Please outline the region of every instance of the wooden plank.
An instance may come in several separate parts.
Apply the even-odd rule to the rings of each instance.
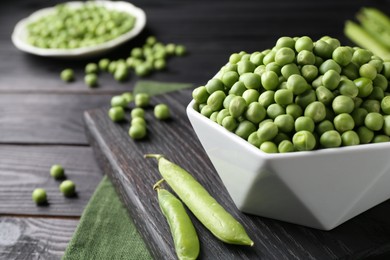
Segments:
[[[51,259],[49,260],[61,259],[67,245],[70,240],[79,221],[76,219],[62,219],[40,218],[0,217],[0,259],[13,259],[24,260]]]
[[[27,215],[75,216],[80,216],[85,206],[88,202],[102,176],[93,156],[91,147],[53,146],[20,146],[0,145],[0,215],[8,214]],[[67,178],[75,182],[77,189],[77,198],[66,198],[60,192],[58,187],[61,182],[53,179],[49,173],[50,167],[54,164],[60,164],[64,167]],[[36,206],[31,197],[32,191],[38,187],[46,188],[49,206]]]
[[[231,199],[194,133],[185,114],[185,107],[191,99],[189,90],[179,92],[154,98],[154,103],[169,103],[175,118],[168,122],[153,120],[152,111],[148,111],[146,116],[148,124],[148,136],[146,140],[136,142],[130,139],[127,134],[129,123],[116,124],[110,121],[105,113],[105,109],[92,110],[85,114],[90,140],[104,172],[110,176],[145,241],[156,259],[175,259],[175,254],[167,223],[160,212],[155,193],[152,189],[152,185],[161,178],[155,160],[147,160],[142,157],[144,153],[163,153],[170,159],[190,171],[199,182],[230,212],[245,226],[250,236],[256,242],[253,248],[234,246],[222,243],[215,238],[191,215],[201,240],[201,250],[200,259],[328,259],[347,258],[356,259],[355,256],[371,257],[376,256],[380,257],[390,254],[390,219],[386,216],[390,215],[390,200],[366,212],[329,232],[314,229],[265,218],[244,214],[238,211]]]
[[[17,143],[48,144],[69,144],[86,145],[87,143],[84,131],[84,125],[82,115],[82,111],[107,104],[112,96],[110,95],[86,95],[80,94],[76,95],[34,94],[21,95],[13,94],[0,94],[0,109],[1,113],[0,118],[0,143]]]

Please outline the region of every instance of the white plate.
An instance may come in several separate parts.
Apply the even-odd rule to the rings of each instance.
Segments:
[[[32,45],[27,42],[28,31],[27,30],[27,25],[32,22],[55,11],[55,7],[45,8],[35,12],[28,17],[19,21],[16,25],[12,34],[12,42],[19,50],[36,55],[49,57],[70,58],[80,58],[96,56],[102,54],[135,37],[142,31],[146,23],[146,16],[143,10],[129,3],[117,1],[116,2],[106,1],[95,1],[95,5],[103,6],[111,10],[116,10],[129,13],[136,18],[134,27],[128,32],[114,39],[94,46],[84,47],[73,49],[50,49],[40,48]],[[81,6],[85,2],[68,2],[67,5],[71,8],[76,8]]]

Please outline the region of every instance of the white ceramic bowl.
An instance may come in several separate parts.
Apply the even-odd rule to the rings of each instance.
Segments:
[[[280,154],[266,154],[243,139],[202,115],[193,109],[194,101],[187,106],[187,115],[200,141],[232,198],[238,209],[244,212],[325,230],[329,230],[374,206],[390,198],[390,143],[371,144],[319,150],[307,152],[299,152]]]
[[[26,28],[28,24],[41,18],[55,11],[55,7],[45,8],[35,12],[28,17],[18,22],[15,27],[11,37],[14,45],[20,50],[29,53],[41,56],[64,58],[82,58],[100,55],[137,36],[143,29],[146,23],[146,16],[144,11],[128,2],[114,1],[94,1],[95,5],[103,6],[108,9],[126,12],[132,15],[136,18],[135,24],[132,30],[114,39],[94,46],[77,48],[75,49],[52,49],[40,48],[32,45],[27,42],[28,32]],[[71,8],[77,8],[86,2],[68,2],[67,5]]]

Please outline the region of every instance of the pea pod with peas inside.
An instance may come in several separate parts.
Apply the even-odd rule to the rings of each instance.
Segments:
[[[158,161],[158,166],[160,173],[164,179],[196,217],[212,234],[225,243],[241,245],[247,245],[252,246],[254,243],[247,234],[243,226],[216,201],[199,182],[194,179],[191,174],[179,166],[164,158],[164,156],[159,154],[146,154],[144,158],[156,158]]]
[[[199,240],[195,229],[181,201],[168,191],[159,187],[159,181],[154,187],[157,192],[160,209],[167,220],[171,231],[175,246],[176,253],[179,259],[184,259],[188,260],[197,258],[199,254],[200,248]]]

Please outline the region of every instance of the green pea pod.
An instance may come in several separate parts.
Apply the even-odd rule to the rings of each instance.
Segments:
[[[159,204],[162,212],[166,218],[170,227],[174,242],[177,255],[180,260],[186,260],[195,259],[199,256],[200,247],[199,240],[195,229],[181,201],[168,191],[164,189],[157,188]]]
[[[146,154],[145,158],[156,158],[158,161],[158,167],[161,174],[165,180],[198,219],[212,234],[225,243],[243,245],[248,245],[252,246],[254,244],[247,234],[243,226],[218,203],[207,191],[204,187],[191,176],[192,175],[177,165],[164,158],[163,155],[155,154]]]

